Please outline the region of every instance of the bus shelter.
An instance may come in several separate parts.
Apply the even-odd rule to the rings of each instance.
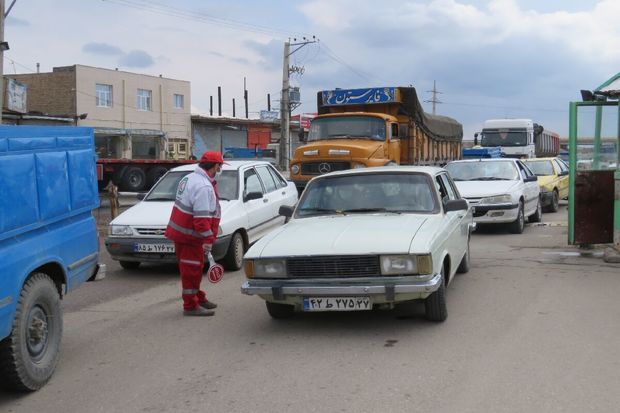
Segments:
[[[620,105],[618,99],[620,95],[620,72],[593,91],[582,91],[583,102],[570,102],[569,155],[570,174],[569,203],[569,244],[579,245],[606,244],[614,243],[617,250],[620,246]]]

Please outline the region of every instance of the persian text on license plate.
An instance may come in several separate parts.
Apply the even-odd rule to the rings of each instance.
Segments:
[[[304,297],[303,301],[304,307],[304,311],[353,311],[372,310],[372,303],[369,297]]]
[[[134,252],[147,253],[175,253],[175,249],[174,244],[151,244],[135,243],[134,246]]]

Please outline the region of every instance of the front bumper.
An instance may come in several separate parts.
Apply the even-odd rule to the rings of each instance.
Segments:
[[[486,205],[474,204],[473,209],[474,222],[480,224],[505,223],[514,222],[518,216],[518,210],[519,204],[506,204]]]
[[[549,192],[542,192],[540,193],[541,201],[541,206],[544,207],[550,206],[553,202],[553,191]]]
[[[166,238],[140,238],[106,237],[105,242],[105,246],[112,259],[119,261],[164,263],[177,263],[177,258],[175,253],[156,253],[134,252],[134,245],[140,243],[170,245],[174,243]],[[231,234],[217,238],[212,250],[212,254],[215,260],[220,260],[226,255],[231,239]]]
[[[244,282],[241,287],[241,293],[248,295],[257,295],[268,301],[290,304],[298,306],[302,305],[304,297],[315,297],[370,296],[373,304],[391,303],[426,298],[440,287],[443,276],[439,273],[424,276],[378,277],[348,279],[344,278],[330,279],[251,279]]]

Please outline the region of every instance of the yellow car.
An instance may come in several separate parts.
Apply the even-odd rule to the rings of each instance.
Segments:
[[[540,188],[541,200],[543,208],[548,211],[555,212],[558,210],[559,200],[568,198],[569,174],[569,169],[567,164],[559,158],[548,158],[540,158],[522,159],[533,173],[538,177],[538,181]]]

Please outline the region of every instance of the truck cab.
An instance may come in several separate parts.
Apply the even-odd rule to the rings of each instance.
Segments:
[[[343,113],[320,115],[312,121],[309,133],[305,145],[297,149],[291,163],[291,176],[296,182],[300,181],[304,183],[315,176],[334,171],[365,167],[392,165],[399,163],[400,157],[400,145],[398,119],[389,115],[359,112],[345,112]]]

